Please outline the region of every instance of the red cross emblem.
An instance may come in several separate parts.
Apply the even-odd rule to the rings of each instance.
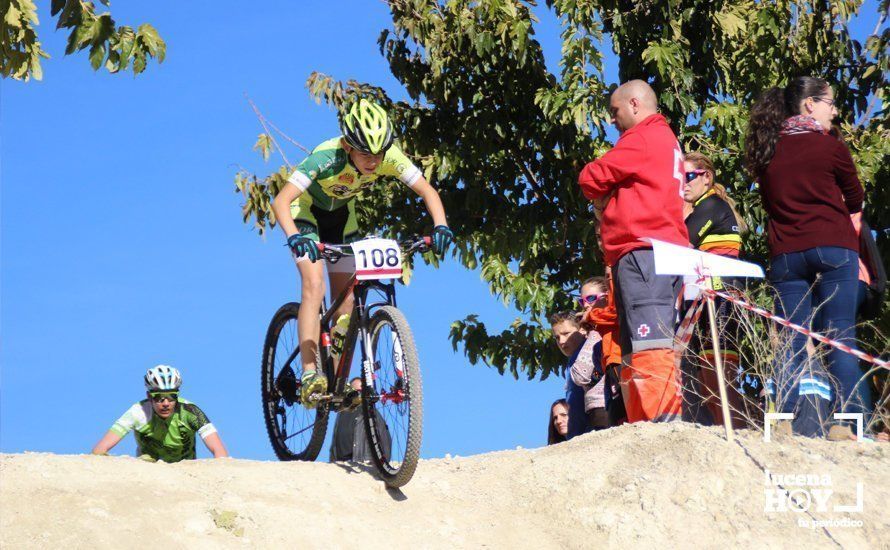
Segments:
[[[647,324],[641,324],[637,330],[637,334],[638,333],[640,337],[644,338],[650,333],[650,329]]]

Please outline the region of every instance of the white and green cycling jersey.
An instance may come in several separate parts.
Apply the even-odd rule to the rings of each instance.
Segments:
[[[342,232],[350,236],[357,230],[354,209],[350,201],[381,178],[392,177],[411,187],[422,177],[422,173],[408,158],[397,145],[393,144],[386,152],[382,161],[372,174],[361,174],[350,161],[339,136],[321,143],[301,162],[287,180],[303,192],[291,205],[291,216],[304,233],[312,233],[316,239],[320,216],[325,217],[325,212],[332,212],[348,205],[350,210],[344,218]],[[322,226],[326,224],[326,220],[321,220]]]
[[[180,398],[171,416],[165,419],[155,414],[151,401],[146,399],[134,404],[114,423],[110,430],[123,438],[132,430],[137,442],[137,455],[147,454],[155,459],[170,463],[196,458],[196,434],[205,439],[211,434],[216,433],[216,429],[204,413],[197,405]]]
[[[341,137],[327,140],[316,147],[297,167],[288,180],[310,196],[314,204],[321,209],[331,211],[341,207],[381,177],[391,177],[396,178],[411,187],[422,175],[420,171],[394,143],[387,151],[382,161],[372,174],[363,175],[349,161],[349,157],[341,142]]]

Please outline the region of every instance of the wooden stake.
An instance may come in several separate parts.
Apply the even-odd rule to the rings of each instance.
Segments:
[[[717,375],[723,420],[727,441],[731,443],[735,440],[730,416],[727,392],[724,378],[723,363],[718,337],[715,308],[714,303],[714,297],[707,295],[707,302],[709,317],[712,343],[715,359]]]

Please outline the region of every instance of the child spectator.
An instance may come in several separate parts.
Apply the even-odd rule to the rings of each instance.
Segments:
[[[585,296],[585,287],[591,284],[600,285],[602,295],[596,301],[585,308],[584,324],[588,324],[600,335],[602,354],[601,363],[604,367],[603,385],[605,406],[610,426],[617,426],[627,421],[624,399],[620,381],[621,358],[622,354],[619,343],[618,326],[618,315],[615,307],[611,276],[611,270],[607,265],[605,277],[598,277],[586,280],[582,288],[582,297]]]
[[[569,409],[568,439],[595,429],[602,429],[608,427],[601,387],[599,392],[600,400],[596,395],[596,386],[602,377],[600,336],[595,332],[589,332],[582,327],[578,315],[573,312],[559,312],[551,316],[550,320],[554,337],[561,352],[569,359],[567,367],[567,392],[566,399]]]

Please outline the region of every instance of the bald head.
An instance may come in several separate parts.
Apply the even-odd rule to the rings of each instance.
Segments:
[[[641,105],[650,110],[651,114],[656,112],[658,108],[656,94],[649,84],[642,80],[637,79],[629,81],[619,86],[612,95],[624,100],[637,99]]]
[[[618,87],[613,93],[610,99],[610,112],[614,123],[619,132],[622,133],[653,114],[657,113],[658,108],[656,95],[650,85],[642,80],[631,80]]]

